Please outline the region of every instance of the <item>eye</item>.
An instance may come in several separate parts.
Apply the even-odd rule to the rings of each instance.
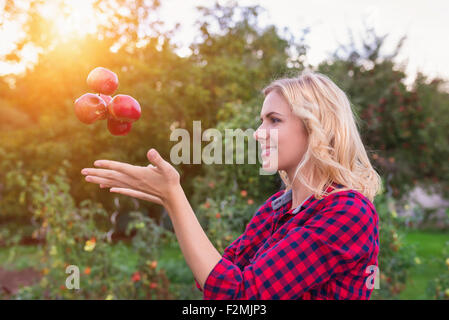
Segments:
[[[281,122],[280,119],[273,117],[270,118],[273,123]]]

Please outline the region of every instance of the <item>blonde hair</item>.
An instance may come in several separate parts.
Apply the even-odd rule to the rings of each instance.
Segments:
[[[299,181],[314,192],[315,197],[319,199],[330,194],[345,190],[356,190],[373,202],[376,195],[382,192],[382,181],[380,175],[373,169],[360,136],[354,114],[349,100],[344,92],[327,76],[310,70],[306,70],[297,77],[275,80],[261,91],[266,96],[274,90],[282,95],[288,102],[293,113],[301,119],[308,134],[308,147],[303,158],[297,167],[293,180],[298,176]],[[286,191],[293,187],[285,171],[279,169],[280,176],[286,186]],[[329,193],[325,192],[328,186],[332,186],[333,183],[341,184],[344,188],[336,189]],[[304,176],[301,169],[310,163],[312,169],[308,177]],[[318,187],[312,186],[311,181],[319,181]]]

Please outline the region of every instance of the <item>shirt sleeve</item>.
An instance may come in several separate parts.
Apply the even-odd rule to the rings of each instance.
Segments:
[[[234,258],[236,250],[241,238],[243,237],[245,233],[244,233],[241,235],[236,239],[227,247],[224,250],[224,254],[223,252],[222,258],[225,258],[232,262],[234,262]],[[201,292],[203,292],[197,280],[195,279],[194,278],[196,286]]]
[[[214,267],[206,280],[204,287],[204,299],[298,299],[307,291],[330,280],[333,276],[353,268],[359,260],[368,255],[373,250],[374,220],[374,212],[358,199],[342,195],[332,195],[325,208],[318,212],[303,225],[293,228],[275,245],[242,270],[229,259],[224,256]]]
[[[278,191],[267,199],[264,203],[256,212],[249,223],[247,225],[244,232],[227,247],[226,247],[222,256],[222,258],[226,259],[231,262],[233,263],[234,261],[235,253],[239,244],[241,239],[245,237],[248,232],[252,229],[250,226],[253,225],[253,222],[256,217],[257,219],[259,215],[264,213],[265,212],[267,207],[271,202],[271,201],[282,193],[282,192]],[[195,280],[196,287],[202,292],[203,292],[197,280],[193,279]]]

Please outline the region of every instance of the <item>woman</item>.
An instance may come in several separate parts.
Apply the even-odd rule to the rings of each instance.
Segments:
[[[261,112],[261,124],[253,136],[261,143],[264,168],[277,169],[287,188],[270,196],[254,215],[242,235],[226,248],[222,255],[214,248],[198,221],[182,189],[178,172],[153,149],[148,152],[149,166],[143,167],[113,161],[97,160],[94,165],[103,169],[82,169],[87,181],[100,184],[114,192],[160,204],[167,209],[183,254],[194,275],[197,286],[203,293],[205,299],[369,299],[372,293],[379,249],[377,213],[372,203],[381,186],[380,177],[371,165],[357,129],[352,110],[346,95],[327,77],[321,74],[305,71],[299,77],[277,80],[264,89],[265,98]]]

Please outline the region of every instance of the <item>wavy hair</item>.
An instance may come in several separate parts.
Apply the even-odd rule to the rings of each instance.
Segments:
[[[285,98],[289,104],[293,113],[301,119],[308,134],[308,147],[303,158],[297,167],[293,180],[297,177],[300,182],[313,191],[316,198],[319,199],[330,194],[345,190],[356,190],[373,202],[376,195],[382,192],[382,181],[380,175],[376,172],[371,164],[359,133],[355,115],[347,95],[326,75],[305,69],[298,77],[277,79],[262,90],[266,97],[271,91],[275,90]],[[277,170],[286,187],[288,191],[292,186],[285,171]],[[344,186],[329,193],[324,192],[328,186],[332,186],[334,182]],[[307,176],[303,174],[302,169],[309,164],[312,169]],[[315,180],[319,181],[318,187],[312,186],[311,182]]]

